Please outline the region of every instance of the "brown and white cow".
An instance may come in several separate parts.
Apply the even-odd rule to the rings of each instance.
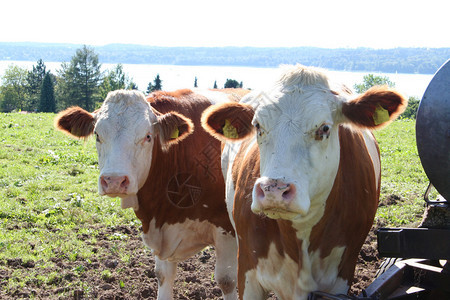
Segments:
[[[200,124],[200,118],[203,111],[213,103],[233,100],[237,102],[246,91],[242,90],[202,91],[181,90],[173,92],[154,92],[146,100],[142,93],[135,91],[117,91],[109,93],[101,108],[92,114],[78,107],[72,107],[60,113],[55,120],[55,127],[76,137],[84,138],[94,134],[96,138],[100,173],[98,186],[99,194],[122,198],[122,208],[133,207],[137,216],[142,222],[144,243],[154,252],[156,264],[155,268],[159,284],[158,299],[171,299],[173,295],[173,285],[176,273],[176,263],[193,255],[208,245],[214,245],[216,250],[216,263],[215,278],[222,290],[226,299],[236,299],[236,257],[237,247],[233,229],[226,210],[224,192],[225,188],[220,166],[220,143],[203,130]]]
[[[396,92],[385,88],[374,88],[359,96],[351,96],[346,88],[332,89],[329,79],[321,71],[297,65],[288,67],[272,88],[265,92],[253,92],[242,99],[240,103],[225,103],[212,106],[205,111],[202,117],[202,125],[213,135],[225,143],[222,156],[222,167],[225,175],[227,207],[234,223],[238,240],[238,288],[241,299],[263,299],[269,291],[274,291],[280,299],[306,299],[309,293],[318,290],[335,294],[347,293],[352,280],[358,253],[373,222],[378,203],[380,188],[380,163],[379,150],[373,135],[369,130],[384,126],[398,116],[406,107],[406,99]]]

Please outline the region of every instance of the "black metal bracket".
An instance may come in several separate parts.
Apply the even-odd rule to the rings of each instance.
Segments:
[[[438,196],[437,200],[430,200],[429,198],[429,194],[433,186],[434,185],[430,182],[423,196],[425,201],[427,205],[440,204],[449,204],[447,203],[449,202],[442,197],[440,198],[444,200],[440,200],[439,198]]]
[[[335,295],[324,292],[318,291],[314,291],[316,292],[311,292],[308,296],[307,300],[372,300],[372,298],[362,297],[356,296],[352,296],[341,294]]]
[[[385,257],[414,258],[437,259],[441,259],[450,260],[450,230],[446,229],[414,228],[380,228],[377,233],[378,245],[378,249],[380,256]]]
[[[372,299],[376,300],[391,299],[407,300],[412,299],[449,299],[450,295],[450,275],[446,269],[431,261],[422,259],[408,259],[397,262],[384,273],[379,276],[364,292],[363,299]]]

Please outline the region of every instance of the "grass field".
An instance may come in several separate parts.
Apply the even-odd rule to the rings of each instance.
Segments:
[[[96,241],[101,229],[124,224],[138,228],[140,224],[131,210],[121,210],[119,200],[98,196],[97,191],[97,157],[94,138],[84,141],[74,140],[57,131],[53,127],[54,114],[0,114],[0,289],[0,294],[29,285],[51,285],[61,280],[61,275],[54,271],[54,257],[59,256],[74,262],[81,260],[88,261],[100,251],[111,252],[122,261],[130,260],[130,254],[126,252],[126,246],[121,245],[111,248],[95,247]],[[375,133],[380,145],[382,160],[382,191],[380,202],[391,204],[380,206],[377,217],[379,223],[391,226],[413,226],[420,220],[424,207],[422,197],[428,182],[419,160],[415,140],[415,122],[411,120],[399,120],[382,130]],[[20,258],[22,264],[39,262],[37,267],[30,269],[24,268],[15,270],[13,274],[1,276],[1,271]],[[75,264],[72,271],[75,279],[83,272],[87,272],[82,265]],[[126,235],[111,233],[108,240],[126,240]],[[83,280],[71,280],[72,284],[77,285],[83,290]],[[98,270],[90,270],[90,272],[107,272]],[[110,276],[105,273],[100,276]]]
[[[95,143],[92,139],[85,142],[71,139],[53,128],[54,114],[0,114],[0,269],[10,260],[19,258],[24,262],[39,262],[39,268],[52,270],[52,257],[61,256],[73,261],[82,258],[88,260],[94,253],[95,240],[98,233],[94,228],[113,226],[120,224],[139,224],[131,210],[120,210],[120,200],[100,197],[97,193],[97,179],[98,173]],[[20,274],[11,274],[6,282],[1,282],[2,289],[14,289],[26,285],[29,280],[44,284],[51,282],[59,275],[49,272],[46,278],[24,269],[16,271]],[[117,256],[126,259],[120,249],[117,249]],[[79,236],[85,234],[90,240],[80,240]],[[111,239],[120,238],[112,235]]]
[[[381,154],[382,176],[380,201],[381,205],[378,210],[377,217],[382,223],[391,226],[415,226],[421,219],[424,207],[423,195],[429,183],[421,164],[416,147],[415,120],[403,119],[394,122],[386,128],[375,132],[375,135],[379,144]],[[434,188],[429,196],[433,198],[437,195]],[[386,203],[390,205],[382,205]]]

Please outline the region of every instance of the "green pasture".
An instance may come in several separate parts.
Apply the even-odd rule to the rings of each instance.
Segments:
[[[32,261],[39,261],[39,268],[51,268],[53,263],[50,259],[56,255],[74,261],[80,258],[88,260],[94,254],[94,250],[97,228],[122,224],[139,224],[131,210],[120,210],[120,200],[100,197],[97,193],[97,179],[98,173],[95,140],[75,140],[53,129],[54,114],[0,114],[0,269],[10,260],[21,258],[23,262]],[[12,274],[7,282],[1,282],[0,287],[8,289],[18,289],[30,280],[46,283],[51,282],[56,274],[49,273],[47,278],[37,278],[26,270],[17,270],[18,274]],[[90,239],[82,241],[78,237],[84,234]],[[119,257],[124,257],[126,253],[117,253]]]
[[[429,183],[428,179],[421,165],[417,150],[415,130],[415,120],[407,119],[402,119],[394,122],[387,127],[374,132],[380,147],[382,172],[380,203],[386,203],[391,204],[380,206],[377,213],[377,219],[381,225],[392,226],[416,226],[421,220],[424,209],[423,195]],[[437,196],[437,192],[433,189],[430,195],[431,199]]]
[[[21,258],[23,262],[39,262],[39,268],[51,268],[53,263],[51,258],[57,256],[74,261],[81,258],[88,260],[94,254],[93,248],[99,228],[124,224],[138,227],[140,223],[136,219],[132,210],[122,210],[118,199],[100,197],[97,192],[98,165],[94,139],[82,140],[75,140],[53,129],[54,114],[15,114],[0,114],[0,271],[10,260]],[[411,120],[398,120],[386,128],[375,133],[380,145],[382,160],[382,180],[381,201],[392,198],[397,200],[394,205],[380,207],[377,216],[379,224],[391,226],[413,226],[418,223],[423,211],[422,195],[428,183],[418,157],[415,140],[415,122]],[[7,279],[0,282],[1,289],[17,289],[26,284],[27,280],[36,280],[42,284],[51,284],[57,274],[49,273],[46,278],[19,269]],[[126,249],[116,249],[118,258],[127,259]],[[89,236],[88,240],[79,240],[79,234]]]

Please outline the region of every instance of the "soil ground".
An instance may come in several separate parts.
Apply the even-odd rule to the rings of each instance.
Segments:
[[[50,270],[46,267],[41,266],[42,262],[26,262],[19,259],[11,259],[0,263],[0,283],[11,279],[17,269],[26,269],[30,272],[41,272],[43,277],[54,271],[59,275],[48,281],[30,280],[25,286],[10,290],[0,289],[0,299],[145,299],[156,299],[157,291],[157,281],[154,270],[154,259],[150,252],[142,243],[138,229],[126,226],[118,226],[113,228],[95,229],[100,230],[95,247],[99,249],[97,256],[92,257],[88,260],[83,259],[72,261],[63,257],[52,259],[53,266]],[[215,257],[213,248],[209,247],[191,258],[178,264],[177,277],[174,290],[174,299],[222,299],[221,291],[214,281],[214,271]],[[355,274],[355,281],[350,290],[350,294],[357,295],[373,281],[377,269],[380,263],[376,248],[376,238],[373,227],[360,253]],[[118,247],[126,247],[129,256],[126,260],[120,259],[114,255],[114,251],[102,251],[107,248],[113,250]],[[108,237],[114,234],[128,236],[123,240],[112,240]],[[80,239],[88,240],[87,236],[80,235]],[[269,299],[277,299],[273,294]]]

